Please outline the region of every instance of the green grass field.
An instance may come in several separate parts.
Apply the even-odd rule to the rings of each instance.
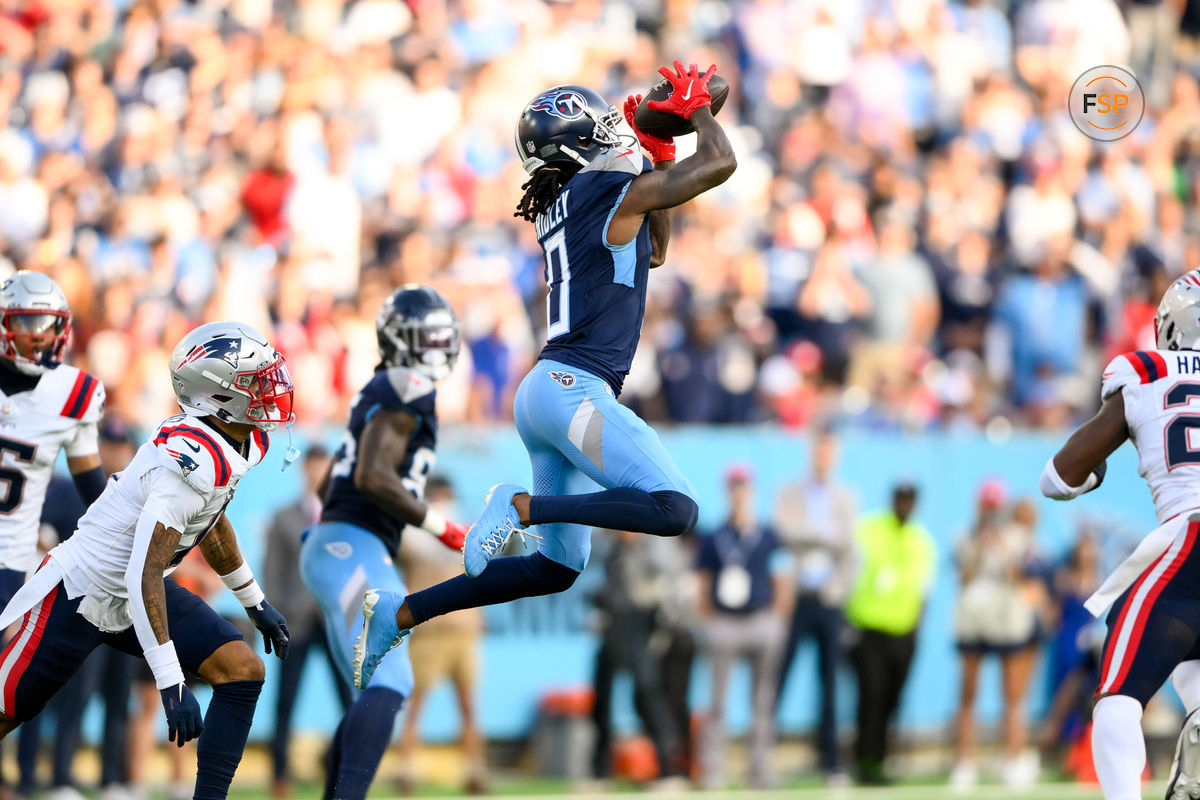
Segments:
[[[522,779],[495,779],[491,796],[509,798],[537,798],[541,800],[583,800],[633,796],[650,799],[663,800],[695,797],[704,800],[732,800],[749,797],[758,800],[920,800],[960,800],[965,797],[975,800],[1100,800],[1099,787],[1062,783],[1041,783],[1029,789],[1017,791],[998,785],[981,785],[965,793],[954,792],[943,784],[914,783],[880,788],[850,788],[834,789],[810,783],[766,791],[747,790],[666,792],[644,791],[632,785],[619,785],[606,792],[572,791],[569,785],[561,781]],[[415,797],[461,797],[449,788],[420,787]],[[321,794],[315,785],[298,786],[292,796],[293,800],[317,800]],[[230,798],[263,798],[263,790],[241,789],[233,792]],[[1147,798],[1159,797],[1163,791],[1158,784],[1147,784],[1145,792]],[[371,791],[371,798],[393,798],[384,786]]]
[[[1098,787],[1056,780],[1060,773],[1049,772],[1044,782],[1024,790],[1016,790],[988,781],[966,792],[954,792],[945,783],[945,773],[937,771],[945,759],[936,749],[916,758],[910,754],[897,765],[901,774],[913,775],[894,786],[878,788],[828,788],[810,774],[797,776],[795,768],[807,762],[795,743],[782,743],[777,765],[784,786],[766,792],[745,789],[733,784],[726,791],[653,791],[629,781],[617,781],[601,788],[564,779],[532,777],[530,763],[492,768],[490,797],[504,798],[537,798],[541,800],[603,800],[607,798],[634,798],[720,800],[751,798],[758,800],[1102,800]],[[413,797],[442,798],[462,797],[459,780],[464,771],[460,752],[452,746],[420,747],[414,765],[419,784]],[[291,766],[297,777],[289,800],[321,800],[323,738],[304,736],[294,741]],[[233,800],[264,800],[269,797],[270,765],[267,749],[257,742],[248,749],[229,796]],[[373,800],[396,799],[397,758],[391,753],[384,760],[369,797]],[[151,787],[148,800],[163,800],[163,783],[168,773],[165,748],[157,748],[146,771]],[[87,747],[77,760],[76,777],[85,786],[93,786],[100,775],[95,750]],[[1162,779],[1144,784],[1143,796],[1150,800],[1163,797],[1165,789]],[[740,744],[730,752],[731,775],[740,775],[745,761]],[[3,754],[4,775],[16,775],[15,748],[6,748]],[[188,747],[183,775],[194,776],[194,750]],[[1165,776],[1169,762],[1159,764],[1158,776]],[[43,774],[48,775],[48,763],[43,765]]]

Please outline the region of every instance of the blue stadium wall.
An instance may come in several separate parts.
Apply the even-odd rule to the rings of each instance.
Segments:
[[[1036,495],[1041,516],[1037,539],[1047,558],[1057,559],[1069,548],[1079,524],[1091,524],[1102,537],[1106,568],[1120,559],[1155,522],[1148,490],[1136,473],[1136,455],[1129,444],[1113,455],[1104,487],[1070,504],[1042,500],[1036,486],[1044,462],[1062,438],[1016,434],[996,441],[975,433],[901,434],[862,431],[844,435],[839,478],[856,488],[862,511],[886,506],[891,484],[900,477],[916,481],[922,490],[916,516],[931,530],[939,548],[937,578],[921,628],[916,659],[904,696],[900,724],[905,729],[937,730],[949,721],[957,705],[958,669],[951,633],[956,580],[952,560],[953,546],[970,522],[976,488],[986,476],[1004,479],[1012,496]],[[567,595],[535,599],[489,610],[479,694],[481,724],[489,737],[527,736],[536,721],[539,698],[547,691],[589,685],[596,640],[590,630],[587,597],[602,576],[595,564]],[[742,428],[678,428],[663,432],[664,441],[700,494],[702,530],[720,523],[726,509],[721,475],[730,461],[746,461],[756,466],[759,509],[769,515],[777,487],[808,469],[808,437],[766,426]],[[442,434],[437,470],[455,482],[464,513],[478,508],[488,487],[501,480],[527,483],[530,471],[520,441],[512,429],[452,427]],[[276,446],[263,466],[251,472],[241,483],[229,513],[252,565],[262,563],[261,534],[274,510],[294,499],[299,490],[300,469],[279,472],[284,447]],[[338,721],[325,660],[315,653],[305,677],[293,730],[329,734]],[[812,652],[802,651],[784,699],[781,723],[784,734],[808,729],[814,721],[816,676]],[[459,724],[450,692],[443,686],[430,700],[422,719],[423,733],[432,741],[453,739]],[[252,734],[258,739],[270,736],[278,665],[268,656],[268,682]],[[728,705],[732,728],[743,731],[749,715],[747,675],[735,675]],[[999,708],[998,669],[986,669],[979,711],[984,719],[995,719]],[[853,724],[854,686],[848,668],[840,680],[842,724]],[[708,673],[699,660],[692,692],[693,708],[707,707]],[[626,689],[618,698],[617,724],[627,730],[637,727]],[[1035,715],[1046,703],[1044,686],[1035,686],[1031,695]],[[221,611],[238,611],[232,596],[222,596]],[[331,430],[326,444],[335,446],[339,433]]]

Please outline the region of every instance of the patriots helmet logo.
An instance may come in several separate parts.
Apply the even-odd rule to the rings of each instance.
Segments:
[[[545,111],[553,116],[566,120],[575,120],[583,117],[587,106],[585,98],[577,92],[570,90],[551,90],[537,97],[530,105],[530,109]]]
[[[169,448],[164,448],[165,452],[177,462],[181,468],[182,476],[185,478],[200,467],[199,463],[186,454]]]
[[[223,337],[210,340],[196,347],[178,366],[182,366],[202,358],[221,358],[235,370],[238,365],[238,357],[242,344],[242,339],[238,337]]]

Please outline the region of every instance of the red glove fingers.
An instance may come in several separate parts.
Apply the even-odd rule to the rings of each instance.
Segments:
[[[682,62],[674,60],[675,72],[666,67],[660,67],[658,72],[672,84],[673,90],[670,98],[660,101],[650,100],[646,106],[652,110],[674,114],[688,120],[697,109],[711,105],[711,96],[708,90],[708,85],[717,68],[715,64],[710,66],[703,74],[699,73],[697,66],[693,63],[685,73]]]
[[[628,96],[624,104],[624,115],[627,122],[637,137],[640,144],[650,155],[652,162],[656,164],[663,161],[674,161],[676,150],[674,139],[665,139],[645,133],[639,129],[635,121],[636,109],[643,99],[641,94]]]

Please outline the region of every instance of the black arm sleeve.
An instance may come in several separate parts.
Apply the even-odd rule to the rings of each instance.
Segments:
[[[106,484],[106,477],[102,467],[97,466],[90,470],[72,474],[72,478],[85,507],[89,507],[101,496]]]

